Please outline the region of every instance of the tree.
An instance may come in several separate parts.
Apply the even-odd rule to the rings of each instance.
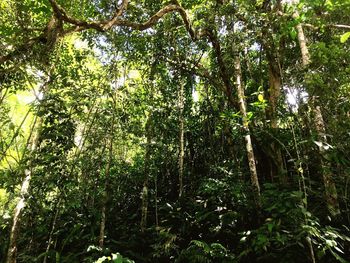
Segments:
[[[0,227],[0,261],[17,262],[104,262],[109,261],[140,262],[344,262],[349,259],[349,231],[346,226],[350,221],[348,175],[350,167],[349,152],[349,43],[347,39],[349,2],[336,0],[264,1],[225,0],[221,1],[184,0],[180,1],[73,1],[45,0],[20,2],[11,0],[0,4],[0,32],[3,37],[0,46]]]

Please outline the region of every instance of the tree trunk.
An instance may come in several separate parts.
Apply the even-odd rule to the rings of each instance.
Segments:
[[[273,132],[276,132],[278,128],[278,117],[277,112],[278,100],[281,94],[282,82],[279,63],[270,55],[268,55],[269,69],[269,105],[267,111],[267,116],[270,121],[270,126]],[[270,145],[272,154],[275,156],[271,156],[271,176],[272,180],[276,178],[283,184],[287,183],[287,179],[285,175],[283,163],[282,153],[280,148],[276,141],[272,141]]]
[[[146,127],[146,136],[147,140],[146,145],[146,149],[144,163],[144,177],[145,175],[141,197],[142,201],[141,212],[141,217],[140,228],[143,233],[145,229],[147,224],[148,201],[148,187],[150,172],[150,154],[151,148],[152,132],[151,134],[152,126],[152,119],[151,115],[150,115],[147,120]]]
[[[310,56],[306,42],[306,40],[303,29],[301,24],[300,23],[296,25],[296,26],[298,41],[301,52],[302,58],[302,64],[305,68],[306,67],[310,64],[311,60],[310,61]],[[293,18],[295,18],[295,19],[299,17],[299,13],[297,11],[293,13]]]
[[[21,187],[20,198],[15,208],[14,213],[12,226],[11,228],[9,244],[6,263],[16,263],[17,246],[17,242],[19,231],[21,215],[26,203],[30,185],[30,183],[32,176],[32,164],[30,160],[24,172],[25,173],[25,177]],[[34,124],[31,140],[28,146],[30,153],[34,152],[38,148],[39,142],[40,132],[42,124],[42,119],[36,119],[39,117],[36,117]]]
[[[105,232],[106,216],[106,205],[105,200],[103,200],[103,203],[101,211],[101,220],[100,225],[99,242],[99,246],[102,250],[103,249],[104,243]],[[106,194],[105,192],[104,194],[105,196],[102,198],[105,199],[106,199]],[[105,186],[106,188],[106,183]]]
[[[253,187],[256,206],[259,208],[261,207],[260,188],[259,179],[258,179],[256,166],[254,153],[250,135],[249,122],[247,115],[246,105],[245,98],[244,89],[242,81],[242,77],[240,61],[239,55],[237,55],[234,62],[236,78],[236,85],[239,102],[240,111],[243,117],[243,128],[245,133],[246,133],[245,137],[247,156],[249,165],[251,181]]]
[[[268,88],[267,95],[268,105],[266,111],[266,116],[273,135],[277,134],[278,130],[278,101],[281,95],[282,83],[282,71],[280,61],[280,54],[283,49],[283,38],[280,39],[278,45],[275,44],[275,39],[274,34],[279,34],[280,26],[270,20],[263,28],[262,46],[265,51],[268,64]],[[270,144],[270,154],[267,153],[269,157],[270,175],[272,182],[276,178],[281,184],[286,184],[287,180],[281,148],[277,141],[273,140]],[[273,4],[271,1],[266,1],[262,8],[266,13],[271,13],[272,17],[277,12],[283,11],[282,4],[280,0]],[[272,4],[274,5],[271,10]]]
[[[113,116],[112,122],[110,135],[109,142],[109,154],[106,166],[105,177],[104,191],[103,202],[101,212],[100,232],[99,235],[99,247],[102,248],[104,247],[105,227],[106,223],[106,210],[108,198],[109,190],[109,185],[110,169],[113,157],[113,141],[114,135],[113,137],[114,131],[113,132],[114,126],[114,118]]]
[[[159,227],[158,209],[158,188],[157,177],[156,175],[154,180],[155,194],[155,219],[156,229],[160,228]]]
[[[314,122],[313,124],[317,134],[318,139],[320,143],[318,148],[320,157],[320,164],[325,190],[326,201],[328,209],[331,215],[335,216],[341,213],[340,212],[336,186],[333,180],[331,170],[329,165],[323,158],[325,155],[325,150],[324,146],[327,145],[326,128],[321,108],[318,104],[316,96],[311,96],[309,106],[310,106],[314,116],[313,120]],[[298,41],[301,52],[302,60],[302,64],[304,68],[307,68],[311,62],[311,61],[303,29],[301,24],[298,24],[296,27],[298,37]],[[296,19],[299,15],[296,11],[292,16]]]
[[[6,263],[16,263],[17,246],[17,242],[19,231],[22,212],[26,204],[27,198],[29,192],[30,184],[32,176],[32,157],[31,157],[24,171],[25,177],[21,187],[20,198],[15,208],[14,213],[10,236],[8,249]],[[34,122],[29,137],[26,149],[31,154],[35,152],[40,145],[40,136],[43,123],[42,117],[35,116]],[[43,93],[43,99],[49,87],[49,83],[51,82],[51,75],[49,74],[47,81],[42,84],[39,91]],[[26,151],[23,152],[23,158],[26,154]],[[48,71],[51,72],[52,68]]]
[[[279,67],[275,61],[273,61],[269,60],[269,100],[268,113],[268,117],[270,121],[270,125],[272,129],[277,129],[278,127],[277,106],[281,91],[281,77],[279,71]]]
[[[53,220],[51,230],[49,235],[48,244],[45,251],[45,255],[44,258],[43,263],[46,263],[48,258],[48,253],[50,250],[53,238],[54,233],[56,226],[56,224],[60,209],[59,208],[61,201],[62,200],[60,196],[59,199],[55,206],[54,210],[56,211]]]
[[[181,81],[180,85],[179,96],[178,106],[179,110],[179,155],[178,159],[179,179],[179,196],[180,198],[183,194],[183,183],[184,163],[184,118],[183,114],[184,110],[184,85]]]
[[[321,157],[320,164],[325,190],[325,195],[326,199],[327,207],[331,215],[336,216],[340,213],[336,186],[334,182],[333,177],[330,166],[327,161],[323,159],[326,154],[325,147],[327,144],[326,130],[325,125],[320,106],[316,105],[316,98],[312,98],[314,102],[311,102],[314,116],[314,124],[318,137],[319,143],[318,147],[320,156]]]

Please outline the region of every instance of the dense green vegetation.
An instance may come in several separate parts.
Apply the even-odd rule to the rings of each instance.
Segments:
[[[344,0],[169,0],[116,1],[98,0],[0,0],[0,262],[61,262],[325,262],[350,262],[350,36],[350,0]]]

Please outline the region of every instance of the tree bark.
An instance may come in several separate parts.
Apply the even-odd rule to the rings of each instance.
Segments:
[[[278,101],[280,97],[281,93],[282,85],[282,71],[280,63],[280,54],[282,45],[278,46],[274,44],[273,33],[269,32],[268,27],[272,27],[274,32],[280,30],[274,26],[273,23],[268,23],[263,30],[265,36],[262,40],[262,45],[265,51],[268,64],[268,86],[267,95],[268,105],[266,109],[266,117],[269,122],[269,126],[273,133],[277,133],[279,125],[278,124]],[[287,178],[284,169],[284,165],[281,148],[275,140],[271,142],[270,147],[272,155],[269,155],[270,171],[270,175],[272,182],[276,177],[279,182],[283,184],[287,183]],[[274,8],[278,10],[281,6],[279,4]],[[271,10],[267,10],[267,12],[272,12]]]
[[[282,84],[278,63],[270,58],[268,62],[269,62],[269,100],[268,113],[268,117],[270,121],[270,127],[273,129],[277,129],[278,127],[277,107],[279,96],[280,98]]]
[[[325,150],[324,146],[327,145],[326,128],[321,108],[318,104],[317,97],[315,96],[311,96],[309,105],[314,115],[313,124],[317,134],[318,139],[320,143],[318,149],[321,160],[320,161],[321,172],[322,174],[325,191],[326,201],[328,209],[331,215],[335,216],[340,214],[339,204],[337,194],[337,190],[333,178],[329,164],[323,159],[325,155]],[[296,27],[298,37],[298,41],[301,52],[302,64],[304,68],[307,68],[311,62],[310,55],[308,50],[306,38],[301,24],[298,24]],[[299,15],[296,11],[292,16],[296,19]]]
[[[45,255],[44,258],[43,263],[47,263],[48,255],[48,253],[50,250],[53,238],[54,233],[56,226],[57,220],[59,213],[59,207],[62,200],[60,196],[59,199],[55,206],[55,209],[53,210],[56,210],[53,220],[51,230],[49,236],[48,243],[45,251]]]
[[[18,202],[14,211],[13,221],[10,234],[10,237],[6,263],[16,263],[17,246],[17,242],[19,231],[21,215],[26,204],[27,198],[29,192],[30,184],[32,177],[32,157],[31,157],[24,171],[25,177],[21,187],[20,198]],[[33,126],[31,132],[29,136],[29,141],[26,148],[30,154],[34,153],[40,145],[40,136],[43,123],[42,118],[36,116],[34,120]],[[49,74],[47,81],[43,83],[39,91],[42,92],[44,98],[49,86],[51,79],[51,75]],[[26,152],[22,155],[25,156]],[[52,69],[51,67],[50,73]]]
[[[141,196],[142,201],[141,212],[141,220],[140,224],[141,232],[144,232],[145,229],[147,224],[148,202],[148,187],[150,172],[150,153],[151,149],[152,131],[152,119],[151,115],[150,115],[147,120],[146,127],[146,139],[147,137],[144,165],[144,177],[145,175]]]
[[[245,133],[246,133],[245,137],[247,156],[249,165],[251,181],[253,187],[256,206],[259,208],[261,207],[260,187],[259,180],[257,174],[256,164],[255,159],[254,152],[251,140],[249,125],[249,121],[247,117],[246,103],[245,100],[244,87],[242,81],[242,75],[239,55],[236,55],[234,62],[235,71],[236,77],[236,85],[239,102],[240,111],[243,117],[243,128]]]
[[[111,130],[109,138],[109,154],[106,166],[105,177],[104,191],[103,202],[101,212],[100,232],[99,235],[99,247],[102,248],[104,247],[105,228],[106,222],[106,212],[108,197],[109,191],[110,169],[113,157],[113,143],[114,135],[114,118],[113,116],[112,121]]]
[[[311,103],[314,116],[314,124],[317,135],[319,142],[318,148],[321,160],[320,161],[320,165],[324,184],[327,207],[329,211],[332,216],[337,216],[340,212],[336,186],[334,182],[333,177],[330,166],[327,161],[323,159],[326,154],[325,146],[328,145],[327,141],[325,123],[322,114],[321,107],[316,104],[316,98],[313,97]]]
[[[25,177],[21,187],[20,198],[15,208],[14,213],[12,226],[11,228],[9,244],[6,262],[9,263],[16,263],[17,246],[17,242],[19,231],[21,215],[26,204],[27,198],[29,191],[30,183],[32,176],[32,164],[30,160],[24,172],[25,173]],[[38,148],[39,144],[39,140],[42,123],[42,119],[36,117],[34,125],[31,140],[28,147],[31,154]]]
[[[296,25],[297,35],[299,46],[301,51],[302,59],[302,64],[305,68],[306,67],[310,64],[311,61],[310,56],[307,45],[306,40],[303,29],[301,24],[300,23]],[[297,11],[293,13],[293,18],[297,18],[299,17],[299,13]]]
[[[184,164],[184,118],[183,114],[184,110],[184,83],[181,82],[180,85],[179,96],[178,100],[179,116],[179,155],[178,159],[179,187],[179,196],[180,198],[183,194],[184,187],[183,184]]]
[[[282,78],[281,76],[279,63],[277,58],[274,58],[270,55],[268,55],[269,69],[269,96],[268,101],[269,99],[268,114],[268,118],[270,121],[270,127],[275,133],[278,129],[278,118],[277,111],[278,101],[281,94],[282,82]],[[277,177],[281,183],[285,184],[287,181],[284,171],[282,153],[280,148],[278,144],[274,141],[270,144],[271,152],[275,155],[270,158],[272,159],[271,164],[271,176],[272,180]]]

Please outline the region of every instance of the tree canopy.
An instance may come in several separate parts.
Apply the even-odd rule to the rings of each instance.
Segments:
[[[350,0],[142,0],[138,1],[76,0],[0,0],[0,261],[9,263],[22,262],[247,262],[350,262],[350,204],[349,200],[350,160]]]

